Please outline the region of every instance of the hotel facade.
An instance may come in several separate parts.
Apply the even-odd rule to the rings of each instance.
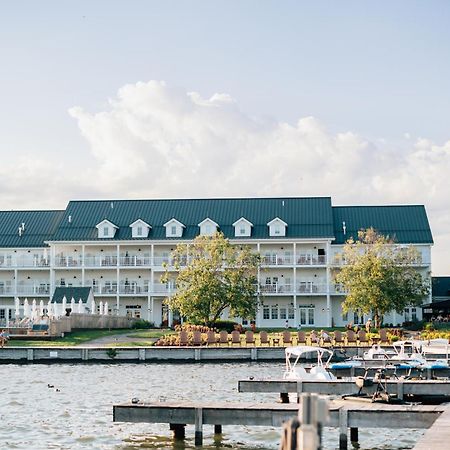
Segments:
[[[414,246],[419,254],[413,266],[425,277],[431,277],[431,248],[433,241],[425,209],[422,205],[382,206],[333,206],[330,197],[311,198],[281,198],[72,201],[64,211],[0,211],[0,326],[15,318],[15,298],[49,302],[57,287],[90,287],[96,302],[108,302],[110,314],[129,315],[152,321],[156,326],[170,324],[179,318],[164,305],[164,299],[175,292],[176,270],[172,267],[171,254],[178,243],[191,243],[197,235],[211,235],[220,230],[235,246],[248,245],[263,258],[258,274],[259,288],[259,306],[256,321],[257,327],[284,327],[287,320],[290,327],[324,327],[363,323],[367,318],[355,312],[344,315],[341,306],[346,292],[332,280],[342,265],[343,244],[351,237],[356,237],[358,230],[373,227],[380,233],[394,239],[396,247]],[[384,319],[386,323],[398,324],[421,317],[421,309],[411,307],[400,313],[393,312]],[[164,285],[160,281],[167,265],[172,280]]]

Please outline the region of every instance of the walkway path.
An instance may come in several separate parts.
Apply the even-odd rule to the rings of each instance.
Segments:
[[[79,345],[85,347],[103,347],[112,345],[116,346],[120,346],[122,344],[126,345],[132,343],[136,343],[138,346],[141,341],[143,346],[148,346],[149,341],[153,342],[158,340],[155,338],[145,338],[133,337],[130,331],[130,334],[120,334],[102,337],[90,341]]]

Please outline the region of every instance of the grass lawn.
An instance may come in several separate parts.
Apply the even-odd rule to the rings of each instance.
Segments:
[[[169,334],[171,330],[143,330],[121,329],[116,329],[114,330],[81,330],[68,333],[62,338],[57,338],[50,340],[11,340],[8,344],[13,346],[30,347],[64,346],[74,346],[83,344],[99,338],[120,335],[125,335],[128,337],[140,339],[145,339],[158,338],[164,334]],[[154,342],[149,340],[141,342],[137,341],[134,343],[136,346],[149,345]],[[125,345],[118,343],[115,346]],[[129,347],[129,341],[125,344]]]

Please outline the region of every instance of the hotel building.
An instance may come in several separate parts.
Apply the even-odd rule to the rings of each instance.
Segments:
[[[424,206],[333,206],[329,197],[312,198],[254,198],[232,199],[140,200],[71,201],[64,211],[0,211],[0,324],[6,324],[15,314],[14,298],[19,297],[22,304],[24,299],[48,302],[57,287],[90,287],[96,302],[108,302],[111,314],[130,315],[148,320],[158,325],[172,322],[177,318],[164,304],[164,299],[175,292],[176,271],[171,265],[171,253],[178,243],[190,243],[198,235],[211,235],[220,230],[235,245],[249,245],[262,256],[262,265],[259,271],[259,306],[256,324],[263,327],[284,327],[287,319],[292,327],[303,326],[322,327],[343,325],[349,322],[362,323],[366,318],[354,313],[343,315],[341,306],[345,293],[333,280],[342,263],[343,243],[351,237],[356,237],[358,230],[373,227],[382,234],[392,237],[399,248],[411,245],[418,250],[418,258],[414,265],[424,277],[430,277],[432,236]],[[421,317],[420,308],[408,308],[402,313],[392,313],[384,322],[396,324]],[[166,284],[160,282],[165,262],[172,273],[172,281]]]

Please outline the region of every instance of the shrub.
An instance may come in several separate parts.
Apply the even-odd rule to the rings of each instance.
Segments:
[[[148,321],[143,319],[138,319],[140,320],[135,321],[132,326],[133,329],[147,329],[154,328],[154,323]]]
[[[224,330],[230,333],[235,330],[235,326],[239,325],[236,322],[232,321],[222,320],[218,320],[220,321],[217,321],[213,324],[216,330],[220,331]]]

